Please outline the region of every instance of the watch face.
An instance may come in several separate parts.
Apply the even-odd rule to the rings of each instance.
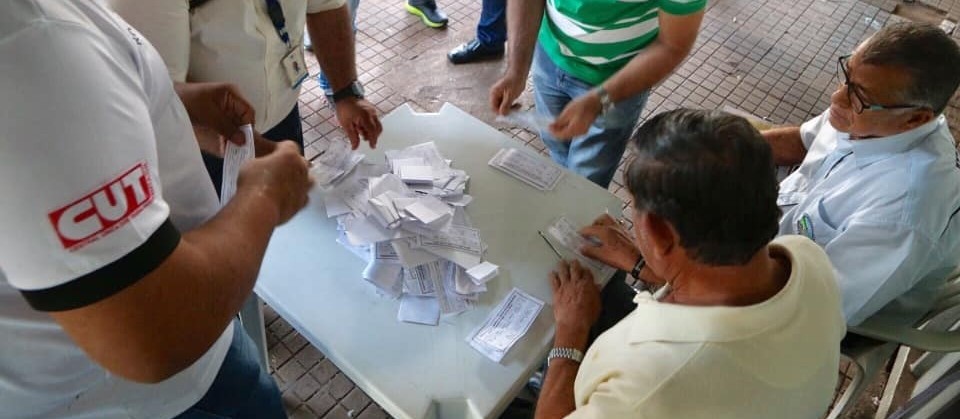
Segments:
[[[356,81],[351,84],[351,89],[356,96],[362,98],[365,94],[364,89],[362,85],[359,81]]]

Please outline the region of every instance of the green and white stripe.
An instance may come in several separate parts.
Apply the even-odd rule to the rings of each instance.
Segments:
[[[671,14],[688,14],[702,10],[707,0],[547,0],[546,9],[539,36],[539,41],[552,60],[565,71],[592,84],[599,84],[622,67],[628,60],[656,39],[659,30],[658,15],[661,10]]]

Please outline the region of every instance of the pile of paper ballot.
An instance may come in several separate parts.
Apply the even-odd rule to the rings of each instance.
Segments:
[[[486,282],[497,276],[499,267],[483,259],[485,246],[478,230],[472,227],[464,209],[473,199],[465,192],[469,177],[466,172],[452,168],[451,161],[444,158],[432,141],[399,150],[386,151],[386,164],[362,162],[363,155],[349,150],[342,141],[328,141],[314,165],[313,173],[318,183],[327,188],[324,201],[328,217],[337,217],[339,234],[338,242],[368,262],[362,276],[386,296],[401,299],[398,319],[405,322],[436,325],[442,315],[453,315],[469,309],[480,294],[486,291]]]

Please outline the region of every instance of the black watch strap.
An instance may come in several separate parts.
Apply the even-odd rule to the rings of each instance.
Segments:
[[[356,79],[349,84],[345,87],[337,91],[333,95],[333,101],[337,102],[343,99],[350,98],[364,99],[364,94],[362,86]]]
[[[635,264],[633,268],[630,272],[630,275],[635,279],[639,280],[641,271],[642,271],[646,264],[644,259],[641,255],[638,260]]]

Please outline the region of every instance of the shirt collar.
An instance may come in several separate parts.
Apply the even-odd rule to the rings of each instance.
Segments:
[[[850,139],[849,135],[838,136],[838,145],[850,144],[858,168],[862,168],[870,164],[881,160],[895,154],[901,153],[910,149],[938,128],[945,121],[944,116],[941,115],[927,123],[911,130],[891,136],[866,139]]]
[[[630,343],[657,341],[680,342],[728,342],[740,340],[774,329],[781,328],[794,317],[799,308],[801,292],[798,275],[798,263],[786,248],[774,243],[772,246],[791,259],[791,275],[786,285],[773,297],[761,303],[744,307],[731,307],[723,306],[701,307],[657,302],[649,292],[638,293],[634,299],[638,306],[624,321],[630,322],[630,329],[629,339]]]

